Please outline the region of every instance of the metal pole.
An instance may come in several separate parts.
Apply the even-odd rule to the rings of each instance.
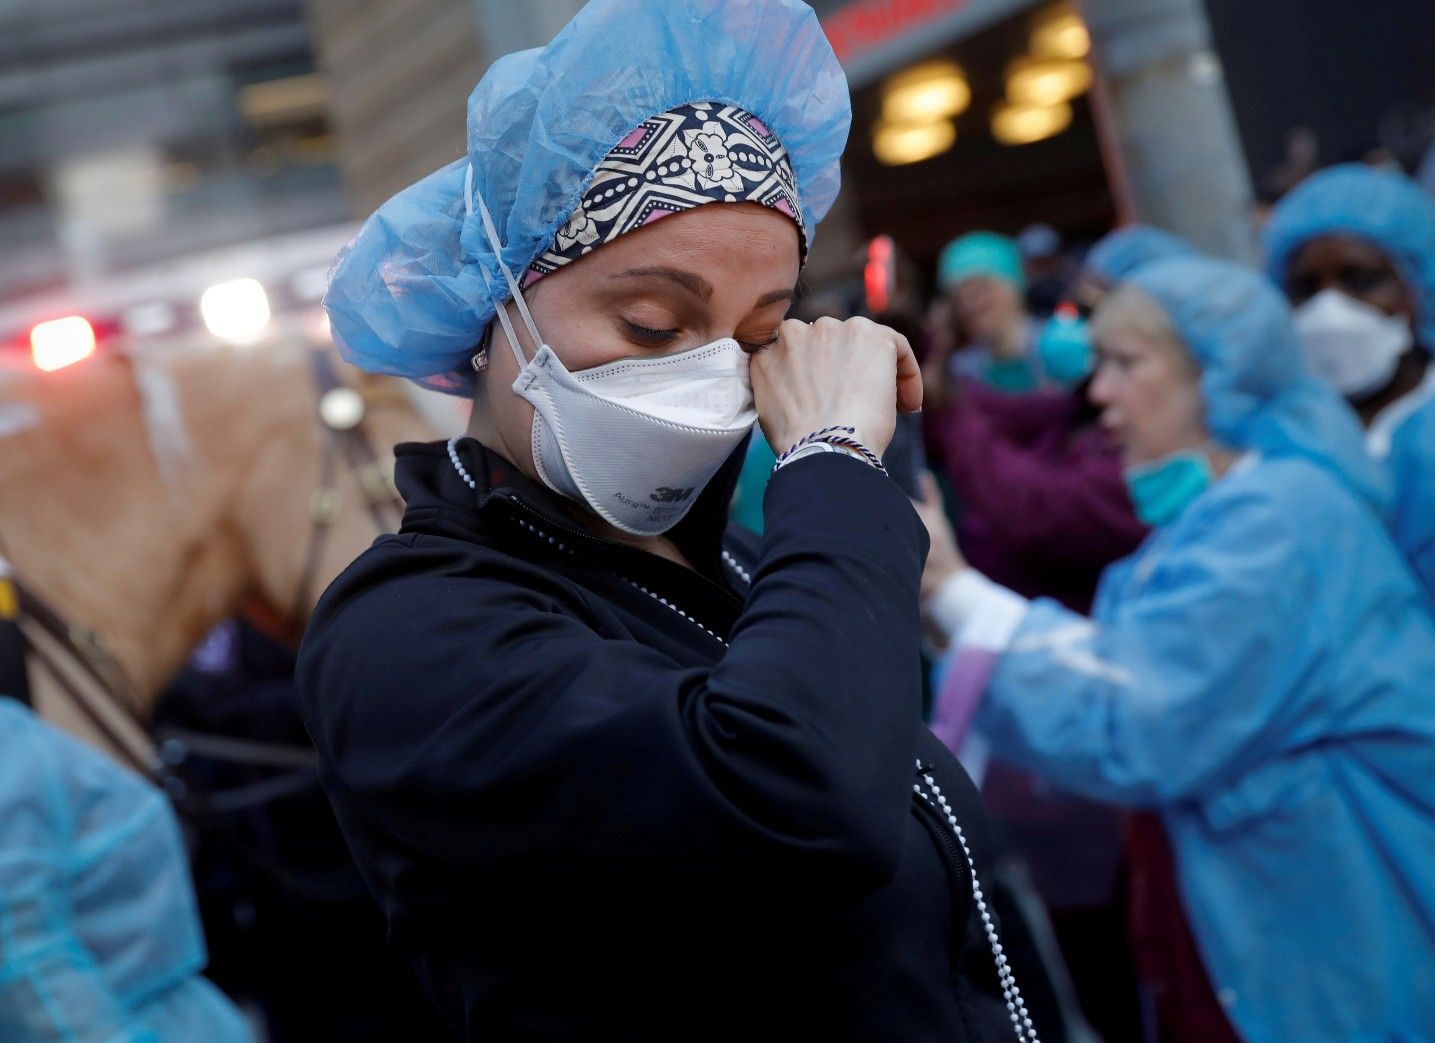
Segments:
[[[1251,211],[1252,193],[1246,161],[1237,135],[1220,61],[1212,50],[1209,26],[1200,0],[1080,0],[1092,36],[1094,58],[1102,79],[1132,207],[1138,220],[1169,229],[1210,254],[1250,264],[1256,257]]]

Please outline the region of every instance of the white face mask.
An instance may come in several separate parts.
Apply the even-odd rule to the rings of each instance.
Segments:
[[[1359,399],[1382,389],[1394,376],[1399,360],[1413,346],[1413,336],[1407,319],[1401,316],[1391,316],[1338,290],[1328,289],[1320,292],[1296,309],[1295,319],[1312,373],[1329,383],[1347,398]]]
[[[620,360],[572,374],[540,336],[515,279],[501,258],[500,245],[483,199],[476,197],[484,227],[533,343],[543,345],[529,362],[504,307],[496,312],[521,370],[512,389],[535,407],[531,445],[539,478],[556,493],[586,504],[609,523],[630,534],[649,537],[669,530],[684,517],[713,476],[749,432],[757,418],[750,381],[748,355],[730,337],[671,356]],[[467,191],[471,209],[474,196],[469,169]]]

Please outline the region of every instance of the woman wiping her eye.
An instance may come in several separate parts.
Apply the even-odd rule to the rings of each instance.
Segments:
[[[468,438],[400,449],[397,479],[408,505],[401,533],[381,539],[329,588],[307,632],[298,669],[305,712],[345,834],[401,948],[460,1038],[580,1040],[835,1039],[926,1041],[1037,1039],[982,888],[992,866],[976,795],[957,762],[922,724],[918,592],[927,536],[910,503],[879,466],[899,411],[920,407],[920,372],[905,339],[868,321],[784,322],[815,225],[834,200],[850,118],[847,83],[811,9],[795,0],[595,0],[547,48],[508,56],[490,69],[470,100],[468,155],[387,202],[340,257],[326,301],[337,342],[360,365],[474,397]],[[728,501],[754,423],[783,454],[767,492],[762,544],[725,536]]]

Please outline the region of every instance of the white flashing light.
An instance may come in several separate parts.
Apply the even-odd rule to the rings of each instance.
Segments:
[[[79,316],[69,316],[40,323],[31,330],[30,339],[32,355],[35,366],[42,371],[52,372],[81,361],[93,355],[96,349],[96,337],[93,327],[89,321]]]
[[[253,278],[242,278],[216,284],[205,290],[200,300],[200,312],[206,327],[217,338],[237,345],[251,345],[261,339],[270,321],[271,311],[267,295],[262,285]]]

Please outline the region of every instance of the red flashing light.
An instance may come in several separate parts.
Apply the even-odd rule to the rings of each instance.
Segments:
[[[36,367],[45,372],[52,372],[82,361],[95,353],[97,340],[94,328],[88,320],[80,316],[68,316],[39,323],[31,329],[30,340],[32,358]]]
[[[890,236],[880,234],[868,243],[867,260],[864,270],[864,286],[868,312],[875,315],[887,312],[890,303],[895,273],[895,246]]]

